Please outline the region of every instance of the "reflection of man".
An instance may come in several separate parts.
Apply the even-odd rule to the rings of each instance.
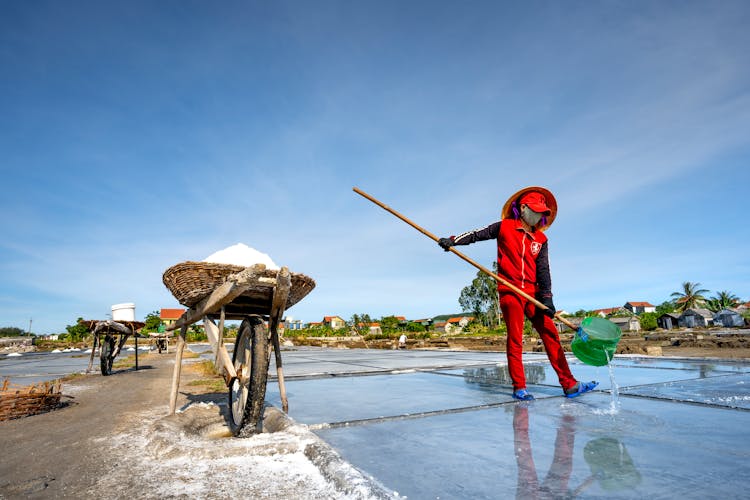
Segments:
[[[513,422],[515,455],[518,469],[518,479],[516,497],[524,499],[556,498],[568,498],[575,497],[596,482],[603,491],[615,491],[635,488],[641,481],[641,477],[623,443],[613,437],[599,437],[588,442],[584,448],[583,453],[586,463],[590,466],[591,474],[574,490],[568,489],[572,472],[575,437],[575,418],[570,415],[563,415],[561,423],[557,430],[552,463],[544,481],[540,484],[534,461],[529,434],[529,410],[525,402],[515,405]]]
[[[558,427],[552,464],[543,482],[540,485],[533,457],[529,434],[529,427],[528,408],[523,403],[515,405],[513,422],[514,434],[514,444],[518,470],[518,481],[516,497],[526,499],[535,498],[561,498],[570,496],[568,485],[572,470],[575,435],[574,417],[567,415],[563,415],[561,425]]]

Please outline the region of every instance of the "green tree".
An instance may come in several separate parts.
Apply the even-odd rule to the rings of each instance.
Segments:
[[[82,340],[91,333],[89,329],[82,322],[83,318],[79,317],[74,325],[67,325],[66,328],[67,334],[66,339],[72,342],[78,342]]]
[[[641,329],[650,331],[654,330],[658,327],[657,320],[658,314],[654,312],[644,312],[639,316],[640,326],[641,324]]]
[[[394,332],[399,330],[400,320],[394,316],[388,316],[380,318],[380,323],[381,329],[383,333],[390,332]]]
[[[26,335],[26,332],[20,328],[16,327],[2,327],[0,330],[0,337],[13,337],[22,336]]]
[[[591,310],[587,310],[579,309],[581,310],[577,310],[573,315],[575,317],[580,317],[582,318],[596,316],[599,314]]]
[[[161,324],[160,311],[153,311],[146,316],[145,321],[145,325],[143,329],[143,333],[156,332]]]
[[[699,288],[702,284],[695,282],[682,282],[682,291],[672,293],[671,296],[675,298],[676,307],[678,311],[683,312],[688,309],[697,307],[704,304],[706,298],[701,294],[708,293],[708,290]]]
[[[663,301],[660,305],[656,306],[656,312],[658,316],[667,313],[671,313],[675,311],[676,307],[674,301]]]
[[[497,292],[497,285],[494,279],[490,276],[479,270],[469,286],[463,288],[458,301],[463,311],[469,311],[474,315],[475,319],[485,326],[492,328],[498,325],[500,316]],[[497,263],[493,262],[493,272],[497,273]]]
[[[712,297],[706,301],[707,308],[713,312],[717,312],[723,309],[737,307],[740,303],[740,299],[735,295],[728,291],[721,291],[716,296]]]
[[[349,321],[350,330],[354,331],[360,335],[365,335],[369,333],[369,328],[371,323],[373,322],[369,314],[363,313],[359,314],[354,314]]]
[[[409,332],[422,332],[426,331],[426,327],[422,324],[417,322],[408,322],[405,328]]]

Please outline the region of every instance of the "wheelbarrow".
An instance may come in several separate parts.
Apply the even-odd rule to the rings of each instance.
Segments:
[[[93,366],[93,361],[98,345],[100,348],[100,368],[103,376],[107,376],[111,374],[114,360],[119,354],[122,348],[129,338],[133,336],[135,340],[135,368],[138,369],[138,344],[139,332],[146,324],[142,322],[132,321],[96,320],[80,320],[93,334],[94,340],[86,373],[91,373]]]
[[[246,437],[261,431],[271,346],[275,355],[278,382],[283,412],[289,412],[284,381],[278,329],[285,310],[303,299],[315,286],[314,280],[304,275],[290,272],[286,266],[272,271],[260,263],[249,267],[203,262],[185,262],[171,267],[164,273],[163,281],[180,303],[190,308],[174,323],[166,328],[170,331],[180,329],[176,347],[176,356],[170,398],[170,415],[175,413],[179,386],[182,360],[188,327],[201,320],[212,348],[217,369],[223,377],[228,389],[230,427],[235,436]],[[231,358],[223,342],[224,326],[226,320],[241,320]]]

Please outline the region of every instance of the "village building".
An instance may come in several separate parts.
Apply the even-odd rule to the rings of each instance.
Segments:
[[[697,308],[690,308],[682,313],[679,318],[679,326],[683,328],[709,327],[713,325],[713,313],[707,309]]]
[[[652,312],[656,312],[656,307],[648,302],[627,302],[623,307],[628,310],[635,314],[639,314]]]
[[[640,331],[641,327],[640,321],[637,316],[631,316],[627,317],[611,317],[607,319],[619,327],[621,331],[633,331],[635,332]]]
[[[341,317],[337,316],[325,316],[321,323],[325,326],[327,326],[335,330],[341,329],[345,327],[346,323]]]
[[[624,314],[629,315],[633,312],[621,306],[620,307],[616,307],[599,309],[593,310],[594,313],[601,317],[605,318],[614,315],[620,315]]]
[[[667,330],[673,329],[678,327],[680,314],[676,313],[665,313],[657,318],[657,323],[658,327]]]
[[[175,323],[182,315],[185,311],[185,309],[165,308],[160,309],[160,319],[162,323],[166,327],[168,327]]]
[[[741,327],[745,325],[745,321],[742,315],[737,312],[736,310],[727,308],[722,310],[715,313],[713,317],[714,325],[718,326],[729,327]]]
[[[443,331],[447,334],[460,334],[463,330],[470,322],[474,320],[474,317],[468,316],[462,316],[458,317],[453,317],[448,319],[443,326]]]
[[[382,334],[382,330],[380,324],[381,323],[375,322],[368,324],[369,332],[369,333],[373,335],[377,335]]]
[[[296,320],[291,317],[286,317],[283,321],[283,328],[290,331],[299,330],[303,329],[304,326],[301,320]]]

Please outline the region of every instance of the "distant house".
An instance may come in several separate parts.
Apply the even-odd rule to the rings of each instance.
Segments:
[[[449,324],[445,321],[441,321],[439,322],[435,322],[433,326],[434,330],[438,332],[448,333],[446,331],[446,325],[448,325]]]
[[[736,310],[730,309],[724,309],[714,314],[713,319],[715,325],[726,327],[740,327],[744,326],[745,322],[743,317]]]
[[[466,326],[472,321],[474,320],[474,317],[468,316],[461,316],[459,317],[454,317],[450,318],[446,321],[446,325],[443,327],[445,332],[449,334],[457,334],[461,333]]]
[[[610,308],[597,309],[592,311],[599,316],[605,318],[617,314],[625,314],[629,315],[633,312],[623,307],[614,307]]]
[[[321,322],[311,322],[306,326],[311,329],[323,327],[323,323]]]
[[[421,319],[411,320],[411,322],[420,324],[428,328],[433,324],[433,322],[432,318],[423,318],[425,319]]]
[[[611,322],[618,326],[623,331],[640,331],[641,328],[640,321],[637,316],[632,316],[628,317],[612,317],[608,318]]]
[[[707,309],[697,308],[691,308],[682,313],[679,318],[679,326],[685,328],[707,327],[713,325],[713,313]]]
[[[160,311],[160,319],[163,324],[168,327],[175,323],[182,315],[185,311],[185,309],[176,309],[162,308]]]
[[[323,326],[328,326],[333,329],[336,330],[344,328],[346,326],[346,322],[341,318],[337,316],[325,316],[322,322]]]
[[[627,302],[623,307],[629,310],[635,314],[640,314],[648,312],[655,312],[657,307],[647,302]]]
[[[286,317],[283,322],[283,326],[285,330],[299,330],[303,329],[303,324],[301,320],[296,320],[290,317]]]
[[[680,315],[676,313],[665,313],[657,318],[657,324],[660,328],[668,330],[678,327],[679,323],[679,319]]]

